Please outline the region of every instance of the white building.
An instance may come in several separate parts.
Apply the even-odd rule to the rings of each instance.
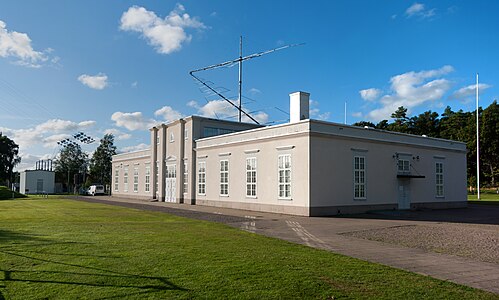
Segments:
[[[55,175],[55,171],[41,170],[26,170],[21,172],[20,173],[20,193],[27,194],[33,194],[46,193],[50,194],[54,193]]]
[[[224,121],[193,116],[151,128],[151,149],[113,156],[113,195],[121,197],[129,197],[179,203],[215,206],[309,216],[329,215],[364,212],[368,210],[389,209],[444,208],[466,206],[466,145],[460,142],[403,134],[309,119],[309,93],[297,92],[290,95],[290,123],[265,127],[257,125]]]

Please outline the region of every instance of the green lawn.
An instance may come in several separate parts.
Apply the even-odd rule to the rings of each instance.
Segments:
[[[494,205],[499,205],[499,194],[489,193],[481,193],[480,196],[480,200],[477,200],[477,195],[468,195],[468,199],[469,203],[475,204]]]
[[[193,298],[210,299],[326,299],[353,298],[432,299],[499,299],[497,295],[407,272],[295,244],[242,231],[220,224],[182,218],[161,213],[141,211],[119,207],[52,198],[46,199],[0,200],[0,299],[88,298],[137,299]]]
[[[8,187],[4,186],[0,186],[0,200],[11,199],[12,199],[12,192]],[[26,197],[25,195],[15,192],[14,193],[14,198],[22,198]]]

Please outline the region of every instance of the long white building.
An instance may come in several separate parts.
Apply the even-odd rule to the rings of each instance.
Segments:
[[[179,203],[215,206],[309,216],[355,213],[373,210],[465,207],[467,198],[466,189],[466,145],[460,142],[377,130],[309,119],[309,94],[304,92],[290,93],[290,123],[264,127],[253,124],[239,123],[192,116],[151,128],[151,149],[115,155],[113,159],[113,195],[119,197],[129,197]]]

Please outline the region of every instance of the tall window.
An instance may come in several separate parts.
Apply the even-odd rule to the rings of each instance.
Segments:
[[[125,166],[124,171],[124,192],[128,192],[128,166]]]
[[[114,185],[114,190],[117,191],[119,190],[119,170],[117,166],[115,170]]]
[[[183,182],[183,192],[184,194],[188,193],[188,163],[184,161],[184,165]]]
[[[227,160],[221,160],[220,163],[220,195],[223,196],[228,196],[229,188],[229,161]]]
[[[174,132],[170,133],[170,142],[174,142],[174,133],[172,133]]]
[[[278,177],[279,185],[279,198],[287,198],[287,199],[291,198],[291,157],[290,153],[285,155],[278,155],[278,173],[279,179]]]
[[[145,167],[145,192],[150,192],[150,177],[151,169],[150,164],[146,164]]]
[[[366,190],[365,167],[365,157],[363,156],[355,156],[354,159],[354,199],[365,199],[366,197]]]
[[[443,162],[436,162],[436,170],[435,168],[436,176],[436,196],[439,197],[443,197],[444,195],[444,169]]]
[[[247,158],[246,161],[246,196],[251,197],[256,197],[257,179],[257,160],[254,156],[253,158]]]
[[[206,162],[199,162],[198,165],[198,194],[203,195],[207,194],[206,193]]]
[[[156,169],[155,184],[155,188],[156,194],[159,194],[159,183],[158,185],[159,179],[159,162],[156,161],[155,165]]]
[[[134,167],[133,180],[133,190],[134,192],[138,192],[138,181],[139,175],[138,166],[136,166]]]

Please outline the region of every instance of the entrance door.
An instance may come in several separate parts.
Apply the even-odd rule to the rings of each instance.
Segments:
[[[166,165],[166,169],[165,188],[165,202],[176,202],[176,165]]]
[[[408,180],[399,180],[398,185],[399,190],[398,191],[398,208],[399,210],[410,209],[410,181]]]
[[[44,184],[43,179],[37,179],[37,193],[40,193],[44,191]]]

